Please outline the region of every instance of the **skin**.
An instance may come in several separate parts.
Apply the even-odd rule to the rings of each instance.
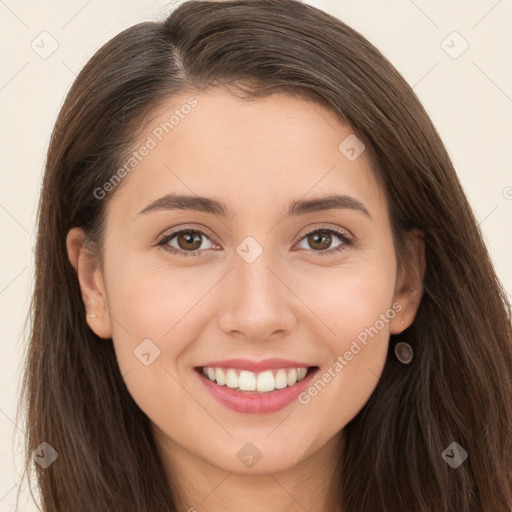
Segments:
[[[82,230],[73,227],[67,238],[69,258],[77,272],[87,313],[89,326],[100,338],[112,338],[121,372],[131,395],[153,424],[155,437],[171,481],[179,481],[178,495],[184,510],[223,511],[319,511],[328,508],[328,483],[339,455],[337,444],[344,439],[344,427],[360,411],[373,392],[384,369],[390,334],[401,332],[412,323],[422,294],[421,280],[426,267],[422,237],[411,233],[408,271],[398,270],[386,200],[371,172],[364,152],[352,162],[337,147],[352,131],[331,111],[295,95],[277,94],[248,102],[217,88],[194,94],[199,104],[158,143],[119,186],[108,205],[103,271],[96,256],[85,249]],[[203,387],[193,368],[209,361],[239,357],[257,360],[274,356],[307,362],[325,372],[347,351],[360,332],[374,323],[397,302],[402,308],[306,406],[295,401],[278,412],[257,415],[234,412],[215,400]],[[150,202],[170,192],[211,197],[226,203],[234,215],[228,217],[186,210],[160,210],[138,215]],[[334,191],[351,196],[363,204],[372,218],[352,209],[328,210],[288,218],[282,216],[291,201],[328,195]],[[155,243],[182,225],[207,233],[192,249],[203,256],[186,257],[170,253]],[[317,255],[341,245],[336,235],[320,249],[308,232],[333,227],[348,231],[356,242],[326,256]],[[189,99],[191,94],[171,98],[158,110],[136,147],[141,147],[149,133]],[[254,238],[264,251],[253,263],[247,263],[235,250],[248,235]],[[150,338],[161,354],[147,367],[132,353],[143,340]],[[263,455],[252,468],[245,467],[236,454],[250,440]],[[186,253],[187,241],[176,237],[167,244]]]

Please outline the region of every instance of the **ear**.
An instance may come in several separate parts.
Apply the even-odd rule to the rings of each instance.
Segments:
[[[112,328],[103,278],[98,259],[86,245],[84,233],[81,228],[72,228],[68,233],[66,240],[67,251],[69,260],[76,271],[87,316],[86,320],[92,331],[101,338],[108,339],[112,337]]]
[[[423,293],[423,280],[426,268],[424,232],[418,229],[413,229],[406,236],[404,256],[402,265],[398,272],[393,303],[399,303],[402,307],[399,313],[390,321],[390,330],[391,334],[398,334],[410,326],[415,318]]]

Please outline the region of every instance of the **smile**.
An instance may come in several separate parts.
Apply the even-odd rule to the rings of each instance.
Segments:
[[[308,369],[304,367],[298,368],[284,368],[268,370],[259,373],[234,368],[202,367],[203,374],[211,381],[221,386],[225,386],[232,389],[237,389],[241,391],[266,393],[292,386],[306,377]]]
[[[311,381],[318,370],[318,366],[304,367],[285,367],[268,369],[258,372],[245,369],[210,366],[201,366],[193,369],[208,392],[207,396],[212,397],[222,405],[236,412],[255,414],[270,413],[278,411],[295,401],[300,393],[310,386]]]

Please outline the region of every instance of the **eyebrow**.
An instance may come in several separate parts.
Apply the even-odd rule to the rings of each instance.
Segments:
[[[170,194],[166,194],[147,205],[138,215],[146,214],[153,211],[170,210],[192,210],[216,215],[224,217],[231,217],[234,215],[227,206],[226,204],[217,200],[205,197]],[[345,209],[359,211],[369,218],[373,218],[363,204],[358,200],[348,195],[332,194],[327,196],[305,200],[303,199],[291,202],[285,215],[285,217],[297,216],[320,211],[335,209]]]

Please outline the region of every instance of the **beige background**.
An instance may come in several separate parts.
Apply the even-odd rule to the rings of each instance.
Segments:
[[[3,250],[0,274],[1,327],[0,350],[0,511],[14,511],[16,488],[21,476],[21,453],[24,434],[15,424],[17,396],[25,339],[23,330],[33,277],[34,225],[45,154],[54,122],[65,95],[77,72],[102,44],[126,27],[138,22],[163,18],[175,2],[151,0],[74,0],[46,1],[0,0],[1,61],[0,66],[1,151],[0,224]],[[511,224],[512,212],[512,143],[512,69],[510,24],[512,20],[512,0],[431,0],[358,0],[317,0],[308,2],[337,16],[364,35],[385,54],[414,88],[434,122],[449,151],[479,221],[498,273],[508,291],[512,291],[512,270],[509,263],[512,246]],[[27,502],[25,491],[19,509],[30,512],[37,509]],[[31,48],[32,43],[41,54],[58,44],[56,51],[46,59]]]

